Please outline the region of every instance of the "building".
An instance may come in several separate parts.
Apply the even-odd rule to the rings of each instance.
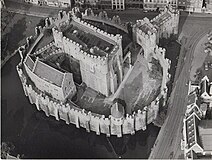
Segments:
[[[178,6],[178,1],[176,0],[144,0],[143,6],[144,4],[144,9],[149,10],[157,10],[155,9],[163,10],[164,8],[165,7],[169,4],[170,5],[174,8],[177,8]]]
[[[201,118],[196,114],[194,113],[192,114],[184,120],[184,131],[185,149],[184,147],[185,155],[185,159],[194,159],[194,155],[196,157],[203,157],[207,158],[212,157],[212,143],[211,145],[212,137],[212,121],[210,120],[201,120]]]
[[[27,56],[24,62],[24,64],[26,72],[35,85],[36,88],[45,93],[49,95],[50,95],[50,97],[54,98],[63,102],[68,98],[72,98],[76,93],[76,87],[73,80],[73,76],[72,73],[67,73],[57,70],[49,65],[48,65],[37,58],[34,62],[30,56]]]
[[[207,12],[212,13],[212,0],[206,0],[205,3]]]
[[[157,16],[151,20],[145,17],[143,20],[137,20],[136,24],[133,27],[133,37],[135,41],[143,47],[144,51],[145,57],[154,50],[156,45],[159,44],[159,39],[162,38],[167,38],[171,36],[172,34],[175,35],[178,33],[179,13],[180,12],[176,11],[170,7],[166,7],[164,11],[162,12]]]
[[[112,6],[112,10],[125,10],[125,0],[111,0]]]
[[[212,123],[211,119],[205,119],[207,110],[209,110],[211,102],[208,98],[209,97],[208,92],[210,89],[209,84],[209,80],[206,75],[201,81],[199,85],[200,86],[194,85],[193,87],[190,83],[189,87],[189,91],[187,107],[185,115],[183,122],[184,122],[183,131],[183,141],[184,147],[183,147],[185,159],[192,160],[192,159],[205,158],[212,158],[212,142],[211,144],[212,138]]]
[[[210,0],[178,0],[178,8],[181,9],[186,10],[184,11],[194,12],[203,13],[201,12],[206,13],[212,13],[212,1]]]
[[[139,8],[143,9],[143,6],[144,0],[126,0],[125,3],[125,7],[126,9],[131,8]]]
[[[207,102],[212,103],[212,83],[210,82],[209,81],[208,77],[207,76],[203,77],[203,78],[200,83],[200,97],[204,100],[202,101]]]
[[[85,13],[79,14],[79,8],[73,8],[70,12],[60,11],[57,17],[52,17],[46,18],[44,27],[35,27],[36,39],[30,40],[34,37],[27,38],[27,44],[19,48],[21,60],[17,67],[18,74],[22,83],[25,95],[28,96],[31,104],[35,104],[38,110],[44,111],[47,116],[52,115],[58,120],[63,120],[68,124],[74,124],[77,128],[81,127],[86,129],[87,132],[94,131],[98,135],[102,133],[108,136],[113,135],[120,137],[124,134],[134,134],[136,130],[146,130],[146,125],[151,123],[157,116],[159,108],[159,102],[161,98],[166,99],[167,95],[167,87],[166,85],[170,78],[169,70],[171,61],[165,58],[165,49],[158,47],[158,40],[163,37],[167,38],[172,34],[177,34],[177,29],[179,14],[178,12],[169,7],[155,18],[151,20],[147,19],[137,21],[132,30],[133,40],[129,36],[130,32],[127,25],[122,24],[119,17],[108,18],[105,11],[99,13],[99,15],[95,15],[91,9],[86,9]],[[150,100],[152,100],[138,109],[131,110],[132,105],[123,105],[114,102],[121,97],[121,92],[127,82],[131,80],[131,76],[136,76],[137,69],[133,68],[139,66],[140,60],[144,61],[146,71],[152,70],[153,58],[159,63],[163,71],[159,82],[161,85],[156,86],[158,91]],[[48,38],[53,40],[47,43],[45,34],[47,30],[51,32]],[[124,98],[122,104],[126,103]],[[47,44],[43,47],[43,43]],[[149,74],[149,72],[144,73]]]

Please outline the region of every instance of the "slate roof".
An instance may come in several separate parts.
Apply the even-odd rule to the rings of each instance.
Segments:
[[[34,62],[31,58],[30,56],[26,56],[25,64],[26,64],[28,68],[32,71],[33,70]]]
[[[36,64],[34,71],[34,73],[38,76],[43,79],[60,87],[62,86],[62,84],[64,73],[61,72],[39,60],[38,59],[36,63],[35,66]]]
[[[122,105],[117,102],[114,104],[113,105],[111,108],[111,115],[116,118],[122,118],[124,115],[124,107]]]
[[[196,103],[197,99],[197,94],[195,90],[193,93],[192,91],[192,93],[188,95],[188,101],[187,105],[190,105]]]
[[[212,120],[201,120],[198,127],[199,131],[199,134],[203,148],[206,151],[212,151]]]
[[[171,14],[167,12],[165,13],[150,23],[152,23],[154,25],[160,26],[165,22],[163,21],[167,21],[166,20],[171,18]]]

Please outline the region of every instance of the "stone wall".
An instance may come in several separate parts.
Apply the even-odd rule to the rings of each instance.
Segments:
[[[119,16],[113,16],[113,18],[112,19],[108,17],[106,12],[104,11],[100,12],[99,15],[95,15],[92,10],[92,9],[89,8],[84,11],[86,12],[82,14],[82,18],[88,20],[90,20],[100,22],[104,24],[104,23],[117,28],[124,31],[124,32],[128,33],[127,26],[126,24],[122,24],[121,20]]]
[[[165,20],[162,25],[158,26],[155,27],[158,28],[159,38],[169,38],[171,34],[175,35],[178,34],[179,17],[179,11],[175,11],[169,6],[168,8],[164,8],[166,9],[160,13],[160,14],[155,17],[150,21],[151,23],[162,17],[166,14],[170,14],[170,17]]]
[[[103,115],[95,114],[80,108],[73,103],[68,103],[64,104],[54,100],[49,97],[38,90],[33,86],[29,84],[28,86],[26,83],[26,78],[19,64],[17,67],[17,71],[22,83],[25,95],[28,96],[29,100],[31,104],[35,104],[37,110],[43,110],[47,117],[50,115],[55,117],[56,120],[64,120],[68,124],[74,124],[78,128],[85,128],[87,132],[93,131],[98,135],[102,133],[108,136],[113,135],[120,137],[125,134],[133,134],[137,131],[143,129],[141,130],[146,130],[146,125],[152,122],[156,117],[159,109],[158,102],[158,98],[154,101],[142,111],[135,112],[131,115],[126,115],[122,122],[118,125],[111,120],[111,116],[107,117]]]
[[[149,19],[145,17],[143,20],[137,20],[136,24],[133,27],[133,33],[134,41],[138,43],[143,48],[144,52],[144,57],[147,59],[150,53],[153,52],[156,45],[157,39],[157,32],[154,26],[150,23]],[[153,32],[147,31],[149,32],[145,33],[140,29],[138,28],[143,25],[145,24],[151,27],[151,29],[155,32]]]

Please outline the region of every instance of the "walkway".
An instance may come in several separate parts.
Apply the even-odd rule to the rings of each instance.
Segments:
[[[162,127],[150,156],[149,159],[163,159],[168,158],[172,159],[183,158],[183,153],[180,149],[181,135],[183,123],[183,119],[186,108],[188,87],[186,84],[189,79],[190,71],[195,49],[197,44],[207,33],[211,28],[211,26],[207,24],[206,26],[200,25],[196,28],[188,30],[188,35],[182,36],[184,40],[178,64],[175,78],[175,82],[169,105],[168,116],[165,122]],[[188,25],[183,28],[190,27]]]

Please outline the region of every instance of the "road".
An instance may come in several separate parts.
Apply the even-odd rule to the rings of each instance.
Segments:
[[[171,95],[171,100],[169,104],[168,115],[166,121],[162,127],[154,146],[150,155],[148,159],[168,159],[166,158],[172,159],[183,158],[183,153],[180,149],[180,145],[182,134],[183,119],[186,108],[188,88],[186,84],[188,82],[190,73],[191,66],[195,48],[200,39],[206,35],[208,31],[212,29],[212,18],[202,18],[188,17],[183,25],[182,32],[180,36],[182,37],[182,45],[181,49],[182,49],[180,54],[179,61],[183,61],[178,63],[173,91]],[[194,24],[197,25],[198,26],[194,26]]]
[[[29,16],[46,17],[53,16],[58,13],[58,11],[62,9],[63,8],[51,7],[42,7],[30,4],[17,1],[13,0],[6,0],[5,3],[7,10],[13,12],[21,14],[29,15]]]

